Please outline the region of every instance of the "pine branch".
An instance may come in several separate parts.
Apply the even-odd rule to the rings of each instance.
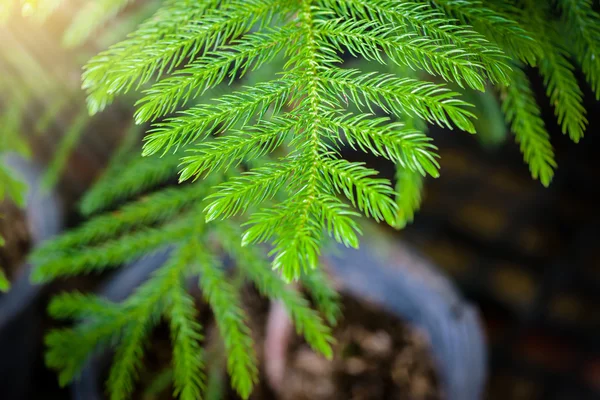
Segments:
[[[163,122],[156,123],[145,138],[144,155],[152,155],[163,149],[168,150],[173,147],[177,148],[206,137],[218,127],[223,130],[237,124],[243,127],[254,117],[260,119],[269,112],[275,113],[279,111],[287,101],[287,96],[291,88],[291,82],[285,82],[277,80],[259,84],[253,87],[217,98],[213,103],[194,107],[187,110],[180,116],[170,118]],[[137,111],[136,118],[141,121],[154,118],[154,110],[146,108],[142,105]]]
[[[207,253],[201,252],[198,257],[199,269],[201,274],[200,285],[204,296],[209,303],[214,313],[218,328],[223,338],[228,357],[227,365],[233,388],[239,393],[242,398],[248,398],[258,378],[258,370],[256,366],[256,355],[254,351],[253,342],[246,322],[247,317],[241,306],[241,300],[236,293],[236,288],[228,282],[223,271],[216,260],[211,258]]]
[[[308,274],[304,274],[300,279],[301,283],[312,297],[318,309],[323,315],[328,323],[334,325],[341,315],[340,294],[331,285],[328,277],[324,274],[322,270],[317,269]]]
[[[116,237],[139,228],[165,222],[174,218],[183,211],[188,209],[193,205],[200,202],[208,192],[208,187],[194,184],[178,188],[168,188],[145,197],[136,202],[129,203],[116,212],[99,216],[81,226],[66,233],[37,249],[32,256],[33,260],[43,261],[46,256],[55,253],[97,244],[102,241]]]
[[[333,340],[330,329],[310,306],[306,300],[296,291],[289,287],[270,269],[268,261],[259,253],[258,249],[242,246],[237,239],[240,235],[239,230],[221,224],[217,230],[217,234],[227,251],[235,256],[240,262],[239,267],[257,287],[262,295],[271,299],[277,299],[282,301],[286,309],[290,314],[298,333],[303,335],[311,347],[316,351],[328,357],[332,356],[331,344]],[[332,311],[330,294],[321,291],[323,303]]]
[[[592,0],[560,0],[559,5],[563,12],[563,16],[566,23],[577,60],[586,76],[588,82],[592,88],[596,95],[596,99],[600,101],[600,15],[593,8]]]
[[[481,65],[483,70],[479,71],[492,81],[498,83],[507,82],[507,73],[510,69],[506,63],[506,57],[500,48],[469,26],[461,24],[456,20],[433,8],[427,4],[409,1],[399,3],[392,0],[336,0],[337,7],[333,7],[339,15],[352,17],[358,20],[369,21],[376,21],[380,24],[391,24],[399,33],[410,34],[419,34],[426,42],[441,44],[461,54],[463,58],[473,60],[475,65]],[[464,78],[458,77],[460,82]]]
[[[278,191],[282,189],[292,174],[293,170],[293,164],[284,166],[275,163],[271,163],[259,168],[254,169],[217,186],[216,192],[206,197],[210,202],[208,206],[204,210],[206,214],[207,222],[220,218],[228,218],[234,215],[245,212],[249,207],[259,205],[265,201],[273,198]]]
[[[463,108],[469,105],[457,98],[458,94],[450,91],[445,87],[431,83],[399,78],[386,74],[369,73],[363,74],[356,70],[331,69],[323,78],[326,84],[339,93],[345,94],[358,106],[373,112],[371,104],[375,104],[389,114],[393,114],[400,118],[404,115],[421,118],[429,122],[452,129],[452,122],[461,129],[471,133],[475,132],[470,118],[475,116]],[[340,96],[341,100],[345,101],[346,97]]]
[[[234,38],[248,31],[256,22],[261,21],[265,27],[271,17],[284,6],[285,1],[269,0],[230,0],[223,2],[218,9],[219,0],[204,0],[202,1],[174,1],[159,10],[156,16],[143,25],[131,38],[98,55],[88,63],[84,74],[83,87],[89,92],[88,103],[91,113],[100,111],[110,104],[115,95],[137,88],[151,80],[156,75],[160,76],[173,70],[187,59],[219,47],[229,39]]]
[[[122,169],[120,174],[114,175],[105,175],[95,184],[93,188],[86,193],[80,205],[80,209],[83,214],[88,216],[97,212],[105,210],[115,203],[141,193],[148,189],[156,186],[176,176],[179,160],[179,156],[172,154],[166,154],[163,158],[151,157],[139,157],[125,164]]]
[[[104,243],[100,246],[85,248],[80,251],[72,251],[61,253],[45,261],[37,266],[32,273],[32,280],[39,283],[62,277],[70,276],[105,270],[136,259],[166,245],[175,243],[188,237],[194,228],[194,222],[182,216],[180,219],[159,228],[147,229]]]
[[[487,39],[504,49],[508,50],[509,54],[530,65],[535,65],[538,58],[542,57],[539,47],[533,37],[532,33],[524,28],[528,24],[521,24],[514,20],[509,14],[498,11],[486,6],[488,4],[480,0],[428,0],[431,4],[441,8],[464,23],[470,24],[477,30],[485,35]]]
[[[454,81],[462,86],[463,82],[470,87],[480,90],[484,90],[484,84],[483,65],[469,59],[469,54],[453,45],[422,36],[412,32],[405,33],[398,29],[392,24],[375,24],[371,22],[339,19],[319,24],[319,34],[323,36],[339,50],[346,49],[354,56],[360,55],[369,60],[375,60],[384,65],[384,55],[390,58],[394,63],[424,70],[433,75],[438,75],[449,81]]]
[[[68,319],[83,321],[87,319],[100,318],[105,318],[109,319],[118,317],[120,310],[118,306],[111,302],[95,295],[91,295],[77,292],[70,292],[68,293],[62,293],[52,298],[48,308],[49,314],[54,318],[64,320],[70,320]]]
[[[517,66],[514,67],[510,86],[503,88],[502,107],[508,123],[509,123],[524,156],[524,160],[529,166],[532,177],[540,180],[543,185],[547,187],[551,182],[554,174],[554,170],[557,166],[549,135],[545,127],[539,107],[536,102],[534,94],[527,77],[523,70]]]
[[[423,176],[417,172],[406,169],[397,165],[396,170],[395,201],[397,210],[395,218],[394,227],[398,229],[402,229],[408,224],[413,222],[415,213],[419,210],[421,203],[421,195],[423,188]]]
[[[394,193],[389,183],[386,179],[373,179],[372,177],[377,175],[377,171],[364,167],[364,163],[356,163],[343,160],[328,160],[322,164],[324,174],[326,178],[338,193],[342,193],[351,201],[352,205],[356,207],[364,213],[368,217],[372,217],[377,221],[385,220],[388,224],[393,225],[396,206],[392,199]]]
[[[543,58],[539,64],[539,70],[544,80],[550,102],[554,106],[556,115],[561,126],[563,133],[568,134],[573,141],[577,143],[583,137],[587,124],[586,111],[582,104],[583,95],[573,71],[574,67],[568,59],[567,52],[562,46],[559,34],[553,26],[548,23],[548,18],[543,12],[546,7],[540,7],[528,0],[526,10],[530,23],[538,27],[539,32],[536,36],[543,53]]]
[[[298,34],[298,29],[295,25],[291,24],[280,28],[269,29],[264,32],[257,32],[246,35],[242,40],[234,40],[229,45],[220,47],[219,50],[207,52],[182,69],[175,71],[171,76],[156,83],[149,89],[144,92],[145,96],[139,103],[138,120],[140,115],[151,114],[154,118],[171,113],[179,106],[184,104],[202,94],[207,90],[216,86],[226,79],[231,83],[235,79],[241,78],[249,71],[257,69],[262,65],[273,60],[283,48],[293,44]]]
[[[334,136],[339,131],[344,133],[343,139],[338,136],[338,140],[349,145],[354,149],[358,148],[365,152],[369,152],[377,156],[381,156],[398,164],[403,167],[423,174],[428,173],[434,177],[439,177],[439,164],[436,159],[438,155],[434,151],[438,149],[431,143],[431,139],[419,130],[406,128],[404,123],[392,123],[389,118],[374,118],[367,114],[354,115],[350,114],[331,113],[323,118],[325,126],[335,131]]]
[[[148,315],[136,320],[136,324],[129,325],[125,330],[118,346],[110,371],[107,382],[107,387],[110,394],[110,400],[127,400],[134,391],[134,383],[138,378],[138,374],[142,364],[142,360],[144,349],[144,344],[148,339],[149,331],[152,326]]]
[[[173,345],[173,357],[175,393],[181,400],[194,400],[201,399],[205,388],[205,379],[203,357],[203,353],[199,343],[203,338],[200,325],[197,321],[196,311],[193,299],[181,285],[170,291],[171,307],[169,311],[171,334]]]
[[[201,175],[220,170],[226,171],[231,168],[239,166],[243,161],[257,159],[271,153],[285,141],[290,132],[297,127],[298,121],[285,116],[274,118],[269,121],[265,120],[261,121],[255,126],[249,127],[243,130],[230,130],[227,135],[218,137],[214,140],[201,143],[187,154],[193,154],[182,158],[182,167],[180,175],[180,182],[193,178],[198,179]]]

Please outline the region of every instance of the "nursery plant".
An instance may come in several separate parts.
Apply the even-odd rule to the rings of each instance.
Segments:
[[[188,291],[190,279],[194,279],[212,310],[227,352],[227,367],[233,388],[246,399],[258,379],[257,360],[238,289],[245,280],[254,283],[265,297],[282,300],[299,332],[316,351],[331,357],[331,328],[339,314],[337,298],[318,262],[330,240],[352,247],[359,247],[363,216],[399,229],[412,221],[420,203],[424,178],[440,176],[437,149],[427,133],[428,124],[475,134],[477,118],[487,111],[468,102],[478,92],[494,95],[492,105],[501,110],[533,177],[548,187],[557,167],[549,135],[528,77],[539,72],[562,132],[577,143],[583,138],[587,123],[582,90],[574,69],[579,68],[596,97],[600,98],[600,17],[590,0],[559,0],[543,2],[531,0],[166,0],[157,5],[157,10],[122,41],[95,55],[83,68],[82,83],[90,115],[105,112],[118,97],[138,94],[134,118],[139,127],[118,151],[102,177],[81,201],[80,211],[89,221],[41,247],[31,257],[36,266],[32,279],[39,283],[118,267],[159,249],[170,249],[170,260],[126,301],[117,304],[89,294],[65,293],[54,298],[49,308],[54,318],[75,320],[74,326],[56,330],[47,335],[47,365],[58,371],[62,385],[75,379],[92,353],[107,347],[116,349],[106,386],[111,399],[127,399],[132,394],[150,332],[163,319],[169,322],[172,339],[175,394],[183,399],[201,399],[205,386],[202,328],[197,321],[193,298]],[[101,0],[74,4],[82,9],[68,33],[66,43],[71,44],[133,5],[128,0]],[[390,160],[397,168],[395,185],[364,164],[343,158],[340,151],[346,146]],[[61,0],[4,1],[33,16],[50,14]],[[16,181],[0,168],[0,195],[19,193]],[[24,148],[24,135],[2,135],[0,150]],[[301,282],[316,308],[288,282]],[[135,145],[138,132],[144,138],[141,152]]]

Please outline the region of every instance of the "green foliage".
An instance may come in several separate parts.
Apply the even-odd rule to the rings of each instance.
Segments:
[[[101,112],[121,96],[142,94],[135,106],[135,121],[146,130],[141,155],[134,154],[137,135],[134,129],[99,181],[80,203],[80,210],[90,221],[39,248],[32,257],[36,267],[32,277],[39,282],[91,272],[100,273],[163,248],[172,248],[168,263],[121,305],[83,294],[64,294],[54,300],[49,310],[56,318],[75,319],[76,325],[48,334],[47,364],[58,371],[63,385],[74,379],[91,353],[109,347],[117,350],[106,387],[112,399],[129,398],[142,367],[143,353],[155,325],[166,318],[174,347],[172,366],[175,394],[184,399],[199,399],[206,390],[202,332],[188,288],[189,277],[200,276],[198,285],[212,310],[227,353],[226,365],[233,385],[241,396],[248,397],[258,377],[256,357],[236,282],[221,264],[225,254],[236,262],[236,275],[255,285],[264,296],[284,303],[298,330],[316,351],[331,357],[331,325],[339,315],[337,296],[316,264],[330,238],[349,247],[358,247],[363,215],[400,229],[412,221],[420,206],[425,178],[440,176],[439,155],[427,132],[427,124],[474,133],[487,116],[502,112],[535,179],[548,186],[557,167],[552,146],[526,73],[537,67],[562,130],[576,142],[582,138],[587,125],[581,90],[573,70],[577,62],[596,95],[600,95],[599,18],[590,1],[559,0],[555,2],[470,0],[167,0],[124,40],[93,57],[84,68],[83,79],[89,113]],[[12,127],[11,149],[23,149],[22,116],[33,98],[47,98],[57,84],[41,78],[39,87],[0,78],[0,87],[11,95],[2,104],[4,126]],[[80,8],[62,41],[69,46],[84,42],[121,9],[130,11],[128,0],[100,0]],[[396,169],[395,185],[364,164],[343,159],[340,151],[347,146],[394,162]],[[74,117],[50,171],[59,171],[89,117]],[[46,76],[39,64],[22,62],[17,48],[7,63],[23,71],[19,77]],[[62,0],[29,1],[31,15],[49,15]],[[36,123],[41,128],[55,118],[64,103],[58,97]],[[314,301],[316,308],[285,282],[298,279]],[[470,100],[485,90],[485,104],[492,112],[473,107]],[[500,97],[495,99],[491,88],[499,89]],[[270,249],[268,261],[261,243]]]
[[[204,359],[201,343],[203,330],[197,320],[193,297],[187,292],[190,277],[200,275],[199,286],[214,315],[228,355],[227,365],[233,387],[244,397],[248,397],[258,376],[253,344],[237,286],[233,284],[220,262],[224,251],[232,258],[248,281],[255,283],[266,297],[282,300],[292,316],[299,331],[315,349],[326,355],[331,355],[331,331],[321,317],[300,294],[290,289],[279,276],[270,270],[267,260],[258,249],[240,246],[240,233],[234,220],[206,225],[202,199],[213,192],[207,181],[157,189],[176,175],[176,171],[165,163],[169,172],[156,179],[133,181],[130,174],[139,168],[141,160],[137,157],[118,155],[119,161],[112,165],[83,200],[82,205],[91,198],[105,200],[95,204],[94,210],[112,209],[120,202],[127,202],[117,210],[97,215],[81,226],[45,244],[34,252],[32,259],[36,265],[32,278],[40,282],[84,273],[104,271],[169,246],[175,247],[165,265],[122,304],[112,303],[95,296],[78,294],[63,294],[53,300],[49,312],[56,318],[77,320],[73,328],[53,331],[48,336],[47,365],[60,371],[60,383],[66,384],[75,378],[89,354],[101,348],[112,347],[117,350],[106,386],[112,400],[129,398],[142,365],[144,347],[154,326],[164,317],[169,321],[173,346],[173,374],[175,394],[183,399],[199,399],[205,390]],[[328,321],[335,322],[336,297],[324,282],[316,282],[309,287]],[[70,339],[79,349],[72,353],[68,345]],[[214,182],[223,178],[216,175],[208,179]],[[222,243],[223,251],[214,247],[214,243]],[[155,189],[150,195],[141,193]]]

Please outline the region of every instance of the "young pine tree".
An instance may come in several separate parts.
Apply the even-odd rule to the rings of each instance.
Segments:
[[[587,124],[582,92],[573,69],[579,66],[596,96],[600,98],[600,18],[589,0],[531,1],[427,0],[167,0],[126,39],[91,59],[82,74],[90,114],[100,113],[121,95],[140,91],[134,118],[139,125],[149,124],[141,156],[120,151],[103,177],[81,202],[82,213],[91,217],[89,222],[51,242],[34,254],[36,282],[116,267],[160,248],[171,248],[169,261],[124,303],[112,303],[95,296],[69,293],[57,297],[49,308],[54,317],[78,320],[74,327],[53,332],[48,337],[48,365],[59,370],[62,384],[75,379],[89,355],[100,347],[114,346],[116,350],[107,385],[111,399],[126,399],[132,393],[150,331],[164,317],[172,331],[175,393],[182,399],[201,399],[205,384],[201,346],[202,328],[196,320],[193,300],[186,290],[189,276],[199,277],[198,285],[212,308],[228,354],[227,366],[234,389],[247,398],[257,378],[256,360],[236,284],[221,266],[224,253],[236,260],[236,273],[255,284],[265,296],[282,299],[298,329],[316,350],[331,356],[331,333],[325,321],[334,322],[338,312],[336,296],[318,269],[319,255],[330,238],[349,247],[358,247],[362,215],[398,228],[411,221],[419,206],[424,177],[439,177],[438,154],[426,131],[428,123],[475,134],[474,121],[483,111],[473,108],[461,93],[496,90],[499,104],[533,177],[548,187],[556,167],[553,148],[527,75],[534,67],[542,77],[562,131],[576,142],[581,141]],[[395,186],[362,163],[350,162],[339,155],[345,145],[394,161],[398,179]],[[128,5],[127,0],[103,0],[83,9],[81,21],[93,18],[95,8],[111,11],[100,15],[111,16]],[[317,311],[310,308],[306,299],[284,283],[299,279],[316,301]],[[179,185],[164,185],[178,174]],[[260,244],[268,243],[270,261]]]

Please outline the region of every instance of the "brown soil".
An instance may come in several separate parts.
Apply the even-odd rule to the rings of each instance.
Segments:
[[[30,238],[24,212],[9,202],[0,203],[0,234],[4,239],[6,243],[4,247],[0,247],[0,266],[6,273],[8,278],[13,281],[16,276],[19,268],[25,260],[30,244]]]
[[[343,297],[344,316],[335,331],[336,344],[334,348],[334,357],[332,361],[328,361],[314,352],[298,337],[292,345],[288,360],[288,366],[283,385],[285,389],[279,397],[283,400],[373,400],[379,399],[418,400],[432,400],[440,398],[438,387],[426,340],[421,334],[393,316],[355,298]]]

